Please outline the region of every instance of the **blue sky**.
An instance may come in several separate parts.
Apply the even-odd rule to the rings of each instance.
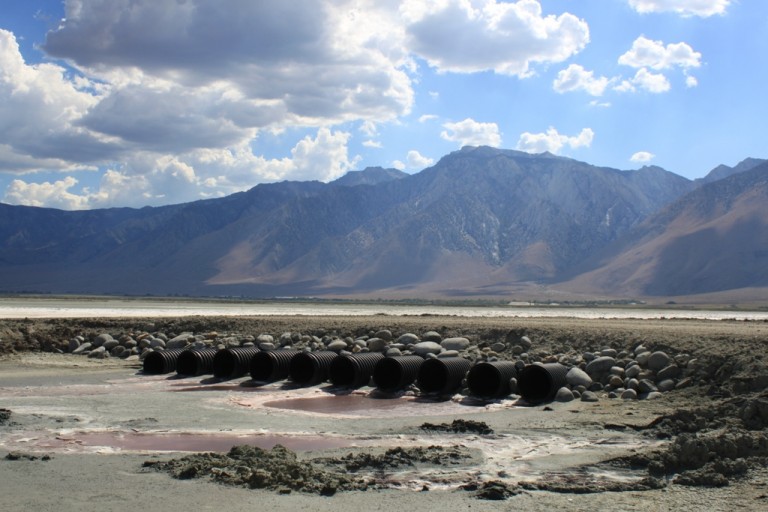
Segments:
[[[251,2],[243,0],[4,0],[0,4],[0,202],[70,209],[159,205],[227,195],[266,182],[315,179],[328,182],[350,170],[379,165],[416,173],[462,145],[487,145],[533,152],[547,151],[604,166],[627,170],[655,164],[693,180],[720,164],[734,165],[746,157],[768,158],[764,129],[768,106],[764,91],[768,76],[768,2],[753,0],[457,0]]]

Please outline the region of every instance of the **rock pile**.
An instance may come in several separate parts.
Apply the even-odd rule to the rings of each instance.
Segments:
[[[530,338],[512,333],[502,334],[496,339],[481,340],[460,336],[443,337],[438,331],[427,331],[421,334],[406,332],[397,334],[387,329],[378,329],[362,334],[320,332],[313,334],[287,332],[276,335],[263,333],[257,335],[213,332],[199,333],[190,332],[174,333],[134,331],[117,334],[101,333],[86,340],[82,335],[69,340],[68,348],[70,353],[100,359],[111,357],[133,360],[143,360],[150,352],[174,349],[257,347],[261,350],[295,349],[308,352],[321,351],[332,351],[342,355],[370,352],[378,352],[390,357],[415,354],[425,358],[463,358],[475,363],[505,360],[515,361],[519,368],[535,363],[559,363],[569,368],[565,385],[554,394],[554,400],[564,402],[576,399],[595,401],[601,397],[627,399],[657,399],[665,392],[692,385],[697,367],[697,359],[688,354],[670,354],[664,351],[650,349],[641,344],[623,349],[605,347],[595,351],[550,353],[545,350],[536,348]],[[510,387],[513,394],[516,390],[517,382],[513,378]],[[465,382],[461,392],[465,394],[469,393]]]

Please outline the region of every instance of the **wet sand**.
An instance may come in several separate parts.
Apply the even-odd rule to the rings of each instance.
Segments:
[[[669,483],[663,489],[643,491],[567,493],[523,489],[503,502],[483,500],[460,488],[466,483],[498,480],[512,487],[522,482],[561,481],[604,482],[638,481],[649,473],[601,463],[612,459],[660,448],[671,442],[635,429],[676,411],[717,404],[734,396],[748,399],[764,392],[765,384],[747,389],[733,385],[747,379],[758,383],[767,373],[760,357],[768,340],[768,324],[761,322],[733,322],[542,319],[489,319],[446,317],[284,318],[198,318],[166,320],[179,329],[280,333],[286,331],[312,332],[317,329],[355,332],[387,328],[397,332],[432,330],[490,340],[512,330],[527,334],[538,348],[556,352],[567,346],[583,350],[643,343],[652,348],[691,353],[705,360],[733,362],[725,376],[723,372],[701,385],[666,393],[660,400],[630,401],[602,398],[597,403],[575,402],[526,406],[512,399],[483,404],[458,396],[449,401],[433,402],[406,396],[388,400],[371,398],[370,387],[344,394],[323,385],[305,389],[276,384],[254,387],[245,379],[210,384],[199,378],[183,379],[141,375],[138,367],[119,360],[96,361],[76,356],[24,351],[4,356],[0,364],[0,407],[12,411],[9,420],[0,427],[0,458],[11,452],[25,455],[18,460],[0,459],[0,509],[7,510],[135,510],[140,507],[169,510],[254,510],[374,510],[392,508],[462,510],[674,510],[768,510],[768,470],[758,466],[725,487],[691,487]],[[307,460],[361,453],[377,453],[392,447],[462,446],[474,454],[472,460],[453,466],[392,469],[385,477],[391,488],[340,492],[330,497],[223,486],[203,479],[182,480],[142,467],[146,461],[162,461],[200,451],[224,452],[234,444],[249,444],[268,449],[280,443]],[[65,342],[72,333],[104,332],[139,324],[161,327],[156,319],[119,319],[78,321],[69,320],[3,321],[0,326],[3,342],[19,349]],[[487,435],[426,432],[419,427],[424,423],[449,423],[457,418],[485,422],[495,433]]]

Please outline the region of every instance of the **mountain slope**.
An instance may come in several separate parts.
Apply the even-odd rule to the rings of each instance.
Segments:
[[[628,172],[599,168],[569,159],[486,148],[467,148],[443,158],[437,165],[411,177],[373,187],[333,191],[324,195],[324,204],[297,202],[280,210],[270,232],[259,231],[218,262],[222,271],[207,282],[214,284],[258,283],[287,284],[311,275],[313,292],[373,291],[381,288],[403,287],[415,291],[425,287],[450,294],[457,288],[479,290],[490,285],[499,290],[515,281],[549,279],[603,245],[690,187],[689,181],[661,170]],[[644,179],[649,172],[656,173],[655,179]]]
[[[350,296],[383,293],[402,296],[505,295],[528,284],[556,283],[615,243],[652,214],[694,188],[693,182],[654,166],[631,172],[599,167],[546,153],[537,155],[485,147],[468,147],[444,157],[434,166],[414,175],[378,168],[366,169],[328,184],[315,182],[266,184],[229,197],[158,208],[100,210],[72,212],[0,205],[0,289],[7,291],[268,296],[341,294]]]
[[[610,290],[632,295],[653,296],[673,296],[709,293],[744,288],[768,287],[768,180],[768,162],[751,169],[703,186],[688,194],[649,218],[612,246],[592,264],[593,270],[583,273],[569,282],[566,288],[597,292]]]

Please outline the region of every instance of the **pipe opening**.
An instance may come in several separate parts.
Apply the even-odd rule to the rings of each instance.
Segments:
[[[513,361],[496,361],[494,362],[482,362],[477,364],[472,367],[467,375],[467,386],[473,395],[484,397],[504,397],[510,394],[510,380],[518,375]]]
[[[299,384],[306,384],[311,382],[314,378],[316,371],[317,363],[310,353],[300,353],[293,358],[290,364],[289,373],[291,380]]]
[[[143,369],[144,373],[148,374],[157,375],[167,373],[165,359],[161,352],[150,352],[145,358],[143,364]]]
[[[420,369],[418,379],[418,385],[421,391],[427,393],[439,392],[444,391],[448,384],[449,374],[448,368],[439,359],[431,359],[424,362]]]
[[[518,390],[521,396],[527,400],[532,401],[544,401],[550,398],[552,393],[553,379],[549,371],[544,367],[537,365],[529,365],[524,368],[518,381]]]
[[[494,366],[483,364],[478,364],[471,369],[467,377],[468,386],[473,394],[481,396],[494,396],[499,394],[499,390],[502,385],[502,376],[500,370]]]
[[[378,388],[385,391],[394,391],[399,389],[402,385],[404,368],[400,362],[392,358],[384,358],[378,362],[374,370],[373,377],[375,383]]]
[[[271,357],[270,357],[268,352],[260,352],[252,359],[250,368],[252,380],[267,381],[272,380],[271,377],[275,373],[277,362]]]
[[[342,356],[334,359],[330,366],[330,377],[331,383],[335,386],[339,386],[348,387],[353,385],[357,378],[359,370],[357,363],[351,358]]]
[[[217,378],[229,378],[234,374],[237,363],[237,359],[234,353],[226,349],[217,352],[213,364],[213,375]]]

